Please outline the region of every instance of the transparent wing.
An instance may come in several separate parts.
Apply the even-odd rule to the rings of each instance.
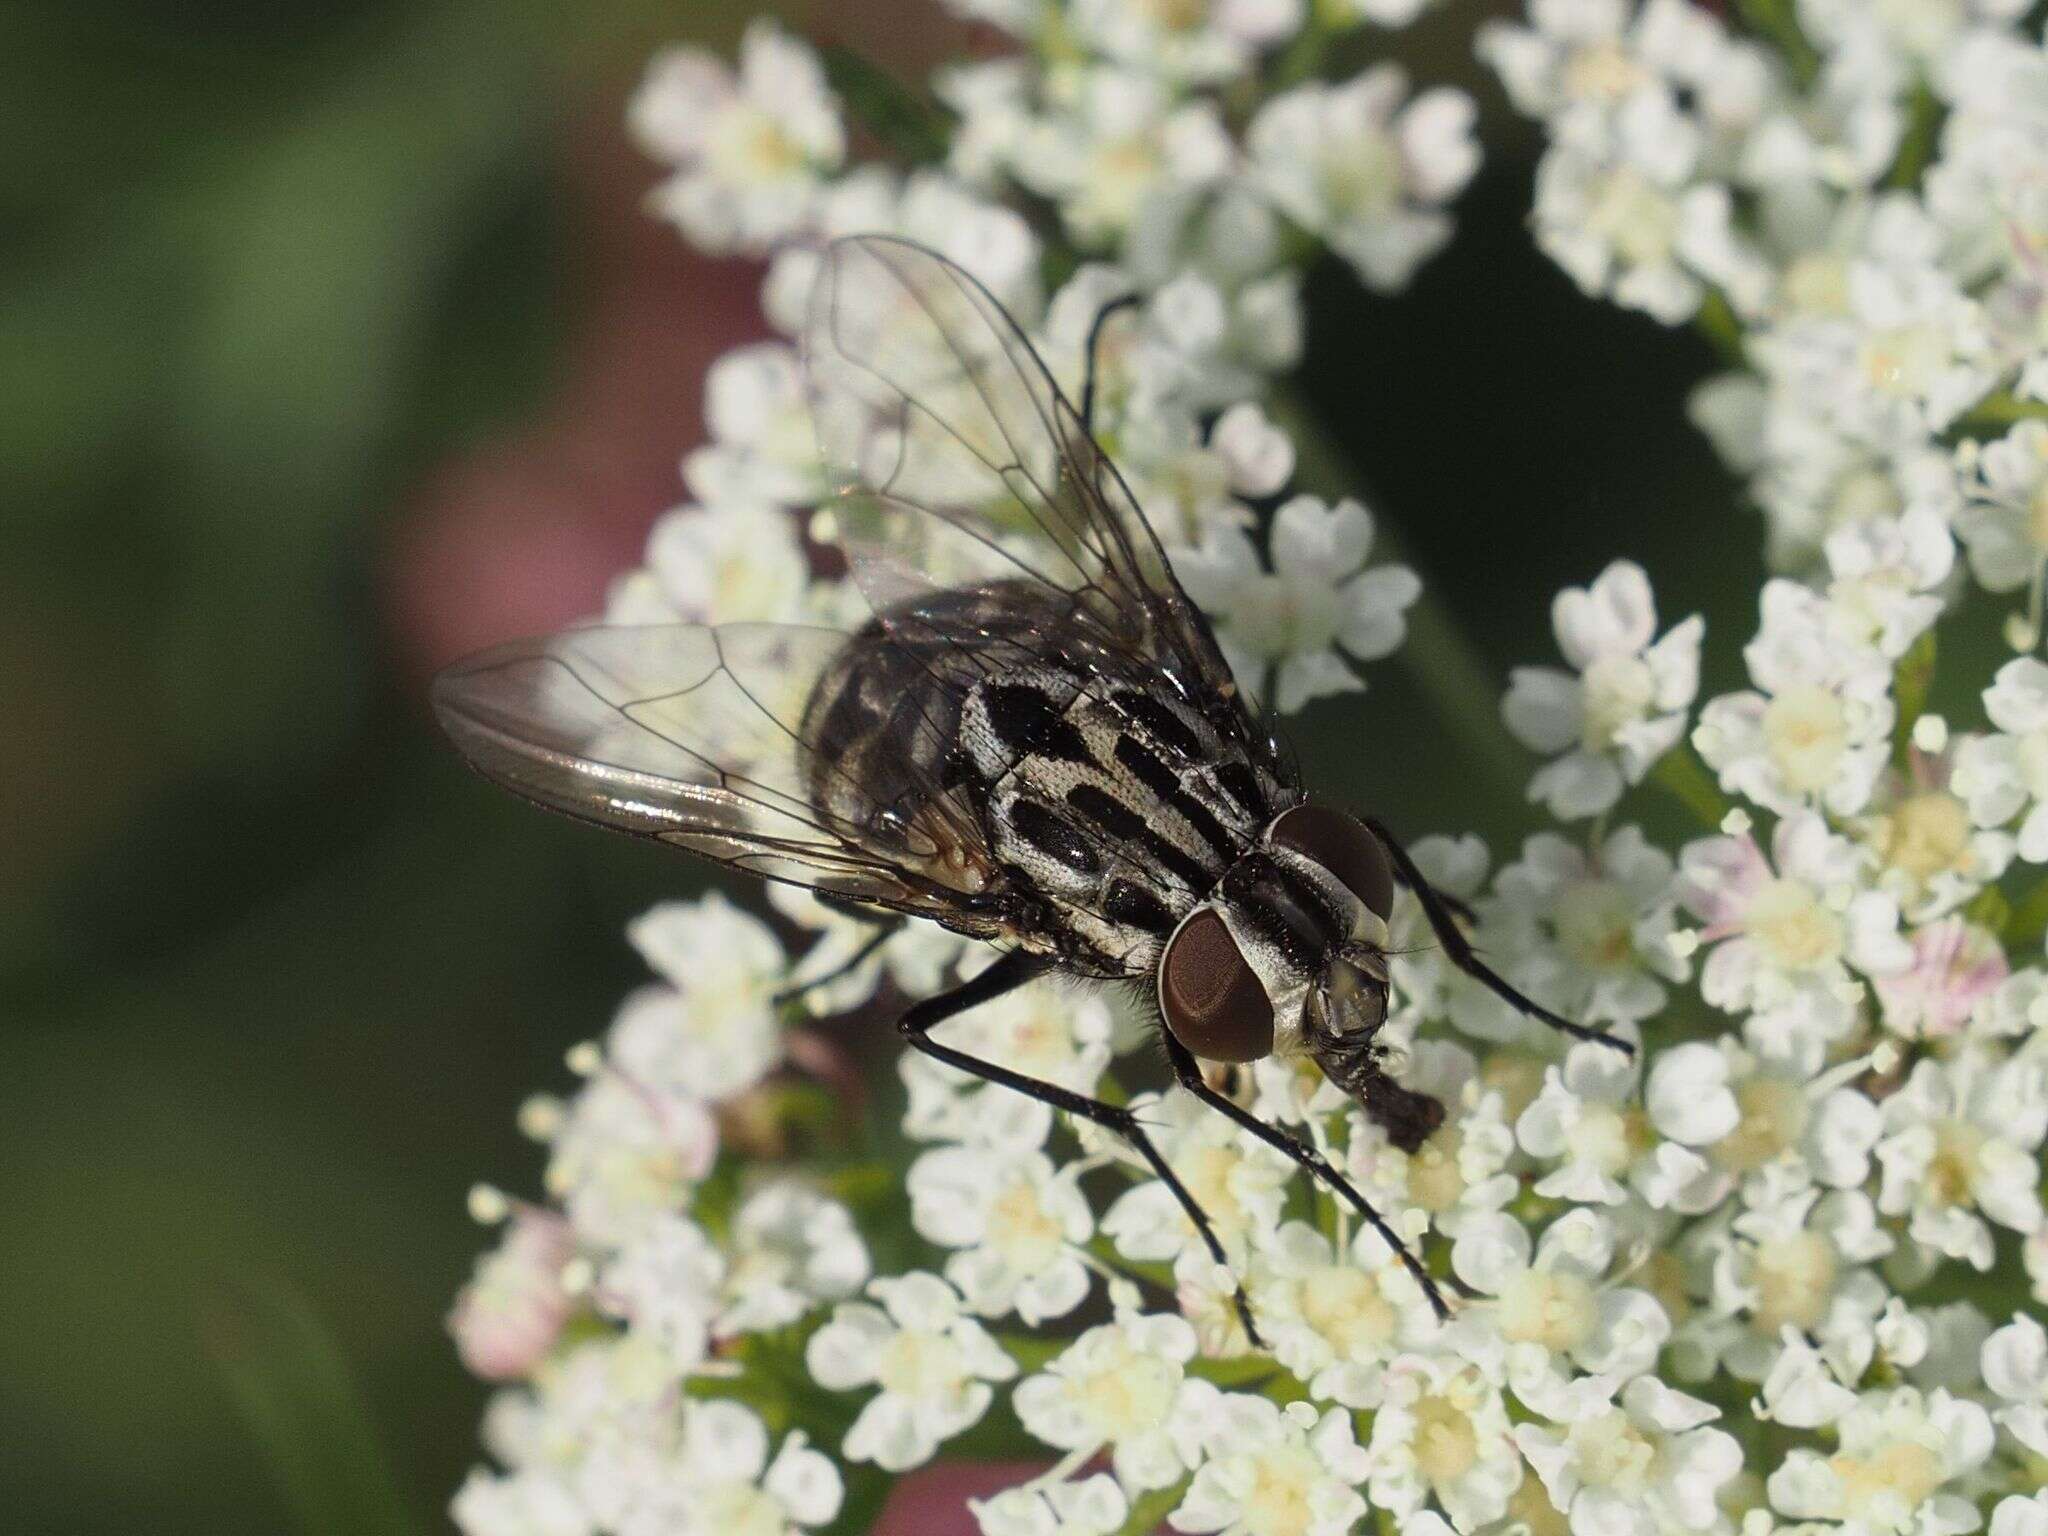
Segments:
[[[1026,584],[1038,594],[1032,606],[1060,616],[1063,643],[1113,649],[1154,667],[1256,758],[1282,772],[1270,735],[1251,718],[1206,621],[1173,576],[1160,544],[1113,465],[1088,433],[1020,329],[987,290],[956,265],[920,246],[888,237],[858,235],[829,246],[812,298],[803,351],[821,450],[841,495],[836,507],[853,572],[885,626],[932,631],[932,598],[950,590]]]
[[[746,873],[972,928],[970,894],[928,873],[959,867],[956,840],[979,843],[974,827],[894,816],[839,776],[811,739],[805,712],[818,680],[846,646],[848,635],[828,629],[766,624],[588,627],[500,646],[458,663],[436,678],[431,695],[438,718],[462,752],[481,772],[527,798],[585,821],[668,842]]]

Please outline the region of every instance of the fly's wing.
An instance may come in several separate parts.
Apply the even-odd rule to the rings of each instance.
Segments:
[[[841,782],[807,736],[806,709],[818,680],[846,645],[847,635],[828,629],[768,624],[589,627],[501,645],[457,664],[435,678],[431,698],[443,727],[475,768],[524,797],[582,820],[668,842],[745,873],[811,888],[826,894],[982,929],[988,924],[968,922],[972,895],[938,878],[980,839],[972,826],[907,820],[864,797],[858,785]],[[812,783],[822,773],[825,799],[832,811],[813,804]]]
[[[810,305],[803,351],[821,449],[841,495],[836,507],[854,574],[884,624],[916,641],[943,640],[937,597],[962,588],[1025,585],[1033,609],[1053,616],[1069,646],[1098,647],[1157,671],[1245,753],[1282,780],[1289,778],[1269,733],[1252,718],[1205,620],[1172,574],[1162,548],[1121,477],[1089,434],[1018,326],[983,286],[956,265],[920,246],[888,237],[859,235],[829,247]]]

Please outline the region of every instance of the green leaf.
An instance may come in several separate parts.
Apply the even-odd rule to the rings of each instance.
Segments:
[[[842,43],[826,43],[819,49],[827,80],[854,120],[872,134],[896,157],[914,166],[942,161],[947,151],[953,127],[952,117],[941,105],[899,81],[867,57]]]
[[[423,1536],[426,1527],[401,1488],[359,1386],[337,1340],[312,1303],[286,1281],[241,1284],[216,1296],[203,1322],[207,1343],[236,1409],[289,1512],[293,1529],[305,1536]]]

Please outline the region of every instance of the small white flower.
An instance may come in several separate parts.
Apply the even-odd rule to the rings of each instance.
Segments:
[[[1382,1367],[1400,1351],[1419,1346],[1437,1332],[1434,1317],[1420,1288],[1378,1234],[1362,1227],[1343,1254],[1335,1253],[1328,1238],[1305,1222],[1290,1221],[1260,1247],[1259,1266],[1249,1283],[1253,1307],[1275,1358],[1309,1384],[1312,1395],[1356,1408],[1372,1407],[1380,1400]]]
[[[1728,186],[1700,176],[1704,144],[1700,125],[1681,111],[1666,86],[1651,82],[1632,91],[1616,108],[1573,114],[1539,163],[1533,219],[1539,245],[1588,295],[1608,295],[1625,307],[1642,310],[1666,325],[1680,323],[1696,312],[1710,282],[1734,291],[1740,309],[1755,309],[1768,286],[1768,268],[1735,230]]]
[[[1884,1175],[1878,1205],[1889,1216],[1908,1215],[1911,1237],[1940,1253],[1988,1271],[1994,1258],[1989,1220],[2026,1235],[2043,1225],[2038,1150],[2048,1129],[2048,1062],[2039,1057],[2001,1061],[1992,1047],[1966,1047],[1945,1061],[1921,1060],[1903,1086],[1883,1102],[1885,1134],[1875,1153]]]
[[[1907,770],[1889,772],[1880,779],[1877,796],[1857,831],[1877,856],[1879,888],[1897,898],[1907,919],[1921,923],[1951,913],[2004,873],[2014,853],[2014,838],[2001,831],[1977,826],[1964,787],[1981,796],[1987,771],[1975,738],[1946,742],[1941,753],[1927,753],[1917,745],[1909,747]],[[1974,763],[1970,772],[1958,773],[1965,759]],[[1996,777],[1998,768],[1992,764],[1988,776]],[[1922,715],[1922,723],[1939,717]]]
[[[2048,1458],[2048,1335],[2037,1320],[2022,1314],[1986,1338],[1981,1351],[1983,1384],[2007,1404],[1994,1415],[2016,1442],[2034,1456]]]
[[[1973,574],[1989,591],[2002,592],[2023,588],[2039,579],[2044,561],[2048,561],[2048,423],[2029,419],[2013,428],[2004,438],[1983,445],[1974,459],[1974,473],[1966,489],[1967,502],[1956,518],[1957,530],[1965,542]]]
[[[1919,929],[1911,936],[1913,959],[1904,970],[1875,980],[1884,1022],[1894,1032],[1909,1039],[1937,1039],[1962,1034],[1980,1003],[2000,986],[2009,975],[2009,965],[1996,935],[1956,915]]]
[[[1385,1399],[1374,1416],[1370,1447],[1372,1462],[1370,1492],[1374,1503],[1404,1519],[1414,1518],[1432,1498],[1459,1531],[1475,1531],[1503,1517],[1524,1473],[1512,1441],[1506,1406],[1498,1388],[1475,1365],[1454,1356],[1410,1354],[1397,1359],[1387,1372]]]
[[[1012,1397],[1018,1417],[1033,1436],[1061,1452],[1108,1452],[1117,1481],[1128,1491],[1143,1492],[1170,1486],[1200,1460],[1193,1417],[1187,1412],[1184,1367],[1197,1350],[1194,1330],[1179,1316],[1125,1313],[1114,1322],[1088,1329],[1040,1372],[1019,1382]]]
[[[1842,1085],[1839,1074],[1815,1076],[1821,1054],[1818,1040],[1798,1042],[1805,1048],[1792,1058],[1753,1051],[1726,1035],[1714,1043],[1685,1043],[1658,1054],[1651,1069],[1644,1100],[1650,1123],[1660,1134],[1703,1153],[1717,1171],[1733,1178],[1781,1177],[1794,1183],[1810,1180],[1838,1189],[1858,1185],[1867,1177],[1870,1153],[1880,1134],[1879,1110],[1866,1095]]]
[[[917,1232],[930,1241],[955,1250],[944,1271],[973,1311],[993,1317],[1013,1311],[1028,1325],[1068,1314],[1085,1299],[1090,1281],[1080,1250],[1093,1232],[1093,1213],[1073,1171],[1056,1169],[1050,1159],[1035,1151],[1001,1158],[985,1147],[953,1146],[926,1152],[912,1164],[906,1182]]]
[[[1566,588],[1554,601],[1552,619],[1559,646],[1572,670],[1516,667],[1501,711],[1511,731],[1535,752],[1564,755],[1542,768],[1531,782],[1529,795],[1561,819],[1577,819],[1605,812],[1680,739],[1698,684],[1698,663],[1703,621],[1694,615],[1657,639],[1654,599],[1645,572],[1631,561],[1611,564],[1587,588]]]
[[[1486,915],[1493,952],[1513,955],[1511,978],[1532,996],[1564,1016],[1592,1027],[1640,1022],[1664,1007],[1668,982],[1684,981],[1688,968],[1670,947],[1676,907],[1673,860],[1631,825],[1611,832],[1591,856],[1558,834],[1540,833],[1524,843],[1520,860],[1501,869]]]
[[[1969,1500],[1946,1490],[1950,1480],[1983,1464],[1993,1448],[1993,1425],[1982,1407],[1939,1390],[1926,1396],[1909,1387],[1868,1394],[1836,1424],[1841,1449],[1830,1458],[1805,1448],[1793,1448],[1768,1480],[1769,1498],[1778,1511],[1795,1519],[1838,1521],[1849,1536],[1901,1536],[1908,1532],[1945,1536],[1976,1530],[1981,1520]]]
[[[989,1499],[967,1501],[983,1536],[1112,1536],[1123,1529],[1130,1515],[1128,1500],[1113,1478],[1099,1474],[1077,1483],[1061,1482],[1046,1486],[1034,1484],[1007,1490]]]
[[[1719,1411],[1650,1377],[1639,1377],[1627,1384],[1617,1405],[1591,1405],[1584,1415],[1559,1428],[1529,1423],[1516,1427],[1514,1437],[1556,1506],[1568,1515],[1573,1536],[1651,1536],[1663,1530],[1707,1530],[1716,1523],[1716,1494],[1742,1467],[1742,1453],[1734,1437],[1707,1425]]]
[[[1501,1209],[1520,1192],[1521,1183],[1509,1166],[1518,1158],[1508,1097],[1480,1078],[1480,1068],[1469,1052],[1451,1041],[1424,1039],[1411,1046],[1402,1079],[1406,1085],[1437,1098],[1448,1107],[1445,1121],[1411,1154],[1391,1145],[1383,1129],[1369,1123],[1352,1127],[1344,1171],[1397,1231],[1433,1229],[1454,1237],[1472,1217]]]
[[[1838,527],[1826,537],[1825,550],[1831,577],[1826,590],[1831,626],[1851,644],[1872,648],[1886,659],[1896,661],[1939,616],[1943,607],[1942,588],[1954,566],[1955,540],[1942,516],[1926,506],[1916,506],[1897,518],[1868,518]]]
[[[837,169],[845,149],[836,101],[810,48],[769,21],[756,21],[742,37],[738,73],[701,49],[674,49],[657,57],[630,105],[630,124],[646,151],[676,167],[674,173],[653,195],[655,210],[675,221],[692,241],[711,252],[756,252],[803,229],[824,176]]]
[[[1657,1205],[1696,1211],[1712,1198],[1700,1186],[1711,1186],[1705,1160],[1681,1147],[1659,1143],[1634,1100],[1641,1066],[1637,1057],[1599,1043],[1583,1042],[1573,1045],[1562,1066],[1548,1067],[1541,1091],[1516,1122],[1517,1138],[1530,1154],[1553,1165],[1533,1186],[1538,1195],[1609,1205],[1626,1202],[1632,1185]]]
[[[1706,924],[1700,939],[1714,946],[1701,969],[1701,991],[1707,1002],[1731,1012],[1754,1011],[1753,1027],[1785,1057],[1797,1056],[1797,1038],[1808,1033],[1823,1041],[1838,1038],[1852,1025],[1856,1006],[1848,967],[1870,975],[1890,974],[1910,963],[1911,949],[1899,935],[1897,905],[1888,897],[1862,888],[1863,859],[1852,843],[1832,833],[1818,813],[1802,812],[1784,818],[1773,833],[1771,861],[1747,834],[1694,841],[1681,852],[1680,894],[1683,904]]]
[[[665,514],[650,531],[644,566],[618,581],[608,598],[606,619],[613,624],[714,623],[793,620],[804,614],[810,573],[790,514],[763,501],[704,507],[686,506]]]
[[[1808,1186],[1784,1192],[1759,1179],[1744,1191],[1752,1206],[1735,1217],[1727,1231],[1702,1233],[1701,1250],[1712,1270],[1708,1291],[1713,1309],[1689,1327],[1689,1342],[1708,1345],[1737,1380],[1765,1381],[1777,1362],[1787,1327],[1814,1339],[1839,1380],[1857,1381],[1876,1355],[1875,1325],[1890,1297],[1867,1266],[1890,1253],[1895,1246],[1868,1197],[1859,1190],[1824,1191]]]
[[[2001,1500],[1992,1512],[1988,1536],[2048,1536],[2048,1489],[2042,1489],[2032,1496],[2012,1495]]]
[[[1440,206],[1465,187],[1481,159],[1471,131],[1476,109],[1468,96],[1448,88],[1431,89],[1403,105],[1408,83],[1398,67],[1384,63],[1339,86],[1311,82],[1268,100],[1245,133],[1251,183],[1289,219],[1323,238],[1371,287],[1385,291],[1403,287],[1417,266],[1448,240],[1452,223]]]
[[[1149,522],[1164,543],[1177,548],[1198,545],[1213,526],[1247,527],[1255,516],[1242,498],[1268,496],[1282,487],[1293,471],[1292,442],[1268,421],[1256,405],[1244,402],[1229,408],[1214,424],[1204,442],[1192,410],[1154,401],[1124,413],[1115,430],[1116,458]]]
[[[1068,230],[1083,247],[1094,249],[1118,238],[1144,213],[1146,203],[1185,188],[1213,183],[1227,171],[1235,149],[1212,103],[1201,100],[1182,102],[1160,81],[1109,65],[1058,68],[1045,78],[1045,110],[1023,132],[1013,157],[1016,174],[1028,187],[1056,201]]]
[[[653,1218],[686,1206],[693,1185],[709,1171],[718,1150],[718,1128],[707,1106],[687,1094],[638,1081],[620,1071],[602,1070],[577,1096],[552,1136],[545,1182],[549,1194],[561,1202],[574,1230],[584,1241],[609,1246],[627,1242]]]
[[[1951,783],[1980,827],[2003,827],[2023,813],[2014,846],[2018,856],[2031,862],[2048,862],[2048,665],[2031,656],[2005,662],[1984,694],[1985,710],[1999,732],[1967,741],[1958,749]]]
[[[771,342],[735,348],[714,361],[704,380],[705,418],[713,442],[692,451],[684,461],[684,475],[694,493],[709,506],[804,506],[824,498],[816,441],[796,351],[786,344]],[[715,609],[717,619],[781,616]],[[759,518],[753,528],[756,539],[768,538]],[[665,585],[674,591],[673,575]]]
[[[846,1207],[791,1178],[772,1181],[750,1194],[733,1217],[719,1311],[713,1331],[722,1337],[745,1331],[766,1331],[791,1324],[819,1303],[838,1301],[856,1292],[870,1275],[869,1253]]]
[[[1593,1211],[1578,1208],[1555,1221],[1533,1246],[1527,1228],[1506,1214],[1476,1218],[1466,1225],[1453,1248],[1453,1267],[1462,1283],[1493,1298],[1490,1320],[1507,1345],[1506,1368],[1509,1383],[1524,1401],[1549,1401],[1564,1385],[1560,1362],[1567,1358],[1587,1372],[1622,1382],[1650,1368],[1670,1331],[1669,1319],[1648,1293],[1611,1284],[1605,1277],[1614,1259],[1615,1237],[1611,1224]]]
[[[1247,534],[1233,526],[1213,529],[1200,547],[1180,553],[1174,565],[1193,598],[1216,619],[1219,641],[1238,678],[1283,713],[1292,713],[1316,697],[1363,687],[1348,661],[1372,661],[1392,653],[1406,636],[1405,611],[1420,594],[1419,580],[1404,566],[1364,568],[1374,535],[1371,515],[1355,501],[1343,500],[1330,507],[1314,496],[1297,496],[1280,506],[1271,529],[1272,571],[1265,571]]]
[[[898,1277],[871,1280],[866,1292],[883,1304],[841,1303],[807,1346],[806,1363],[813,1377],[828,1391],[845,1392],[873,1384],[881,1389],[863,1407],[847,1435],[841,1452],[851,1461],[870,1461],[886,1471],[901,1472],[929,1460],[940,1444],[980,1420],[993,1398],[991,1383],[1010,1380],[1017,1365],[978,1324],[962,1313],[957,1292],[936,1276],[915,1272]]]
[[[696,1223],[675,1214],[658,1215],[608,1262],[598,1276],[597,1300],[603,1312],[625,1320],[631,1334],[659,1350],[677,1375],[688,1375],[708,1359],[725,1267],[724,1256]]]
[[[1255,1141],[1189,1093],[1174,1091],[1161,1097],[1139,1096],[1132,1107],[1142,1115],[1154,1145],[1208,1217],[1227,1253],[1238,1254],[1254,1235],[1276,1230],[1293,1165],[1264,1143]],[[1138,1261],[1174,1260],[1186,1249],[1206,1255],[1206,1250],[1182,1207],[1163,1181],[1150,1177],[1118,1196],[1099,1225],[1125,1256]],[[1129,1163],[1150,1173],[1136,1154],[1118,1141],[1115,1151]]]
[[[562,1281],[562,1271],[574,1249],[567,1223],[547,1212],[520,1212],[508,1226],[498,1247],[478,1261],[473,1277],[459,1294],[448,1323],[465,1367],[484,1381],[513,1380],[527,1375],[555,1343],[572,1307]]]
[[[1348,1536],[1368,1510],[1357,1490],[1371,1467],[1371,1456],[1355,1442],[1350,1413],[1332,1408],[1318,1417],[1312,1405],[1297,1401],[1283,1409],[1264,1398],[1217,1392],[1206,1383],[1194,1383],[1205,1457],[1184,1499],[1168,1518],[1174,1530],[1223,1536]]]
[[[1817,802],[1839,815],[1862,810],[1887,760],[1894,717],[1889,667],[1880,653],[1845,643],[1833,630],[1827,601],[1807,587],[1781,578],[1765,585],[1760,631],[1744,652],[1756,689],[1717,697],[1704,707],[1692,741],[1726,789],[1783,814]]]
[[[1781,1334],[1783,1347],[1761,1386],[1758,1398],[1771,1421],[1793,1428],[1811,1429],[1831,1424],[1858,1404],[1857,1394],[1840,1383],[1821,1351],[1807,1343],[1798,1330],[1788,1325]]]
[[[593,1536],[596,1526],[566,1481],[553,1470],[536,1468],[501,1475],[473,1469],[451,1504],[450,1517],[464,1536]]]
[[[1259,51],[1282,42],[1301,26],[1305,0],[1195,0],[1192,4],[1162,5],[1130,0],[1074,0],[1069,24],[1083,40],[1123,66],[1191,83],[1216,83],[1241,74],[1253,63]]]
[[[780,943],[767,926],[715,892],[694,902],[667,902],[654,907],[629,924],[627,938],[668,985],[644,988],[630,996],[611,1028],[608,1054],[634,1082],[719,1102],[754,1085],[781,1060],[784,1047],[773,998],[787,982],[787,960]]]
[[[1994,378],[1983,308],[1920,248],[1928,244],[1902,229],[1903,220],[1895,218],[1875,228],[1872,238],[1891,245],[1847,264],[1839,313],[1801,315],[1756,336],[1751,351],[1762,369],[1783,388],[1804,399],[1834,433],[1879,448],[1915,447],[1943,430],[1990,388]]]
[[[803,1530],[827,1524],[837,1515],[844,1496],[839,1469],[826,1456],[809,1447],[801,1431],[791,1432],[770,1461],[768,1432],[751,1408],[729,1401],[702,1401],[683,1405],[679,1445],[660,1461],[657,1471],[613,1525],[621,1536],[795,1536]]]

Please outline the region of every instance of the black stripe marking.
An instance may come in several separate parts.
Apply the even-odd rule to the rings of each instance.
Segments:
[[[1083,783],[1072,788],[1066,795],[1066,802],[1114,838],[1143,848],[1192,892],[1206,891],[1214,881],[1204,866],[1155,829],[1145,818],[1095,785]]]
[[[1269,808],[1259,786],[1257,775],[1247,763],[1236,759],[1217,764],[1214,770],[1214,778],[1219,787],[1240,805],[1247,819],[1259,820]]]
[[[1114,702],[1121,711],[1138,724],[1167,752],[1190,761],[1199,761],[1205,754],[1204,745],[1198,733],[1188,726],[1168,704],[1147,693],[1127,689],[1115,695]]]
[[[1093,762],[1081,732],[1064,716],[1064,712],[1043,692],[1027,684],[995,684],[981,691],[989,722],[1001,745],[1017,760],[1032,756],[1083,764]]]
[[[1310,955],[1312,940],[1293,919],[1297,914],[1290,911],[1292,894],[1284,890],[1284,875],[1273,859],[1255,850],[1240,860],[1225,876],[1225,884],[1238,912],[1250,921],[1266,941],[1295,961],[1304,963]]]
[[[1112,921],[1163,937],[1169,934],[1174,926],[1174,919],[1165,905],[1149,891],[1128,881],[1118,880],[1110,887],[1104,906],[1104,914]]]
[[[1044,856],[1085,875],[1100,873],[1101,861],[1089,838],[1058,812],[1036,801],[1018,799],[1007,808],[1007,821],[1016,834]]]
[[[1217,855],[1219,869],[1234,861],[1244,847],[1201,801],[1187,791],[1172,768],[1132,736],[1119,735],[1115,750],[1117,760],[1154,794],[1180,814]]]

